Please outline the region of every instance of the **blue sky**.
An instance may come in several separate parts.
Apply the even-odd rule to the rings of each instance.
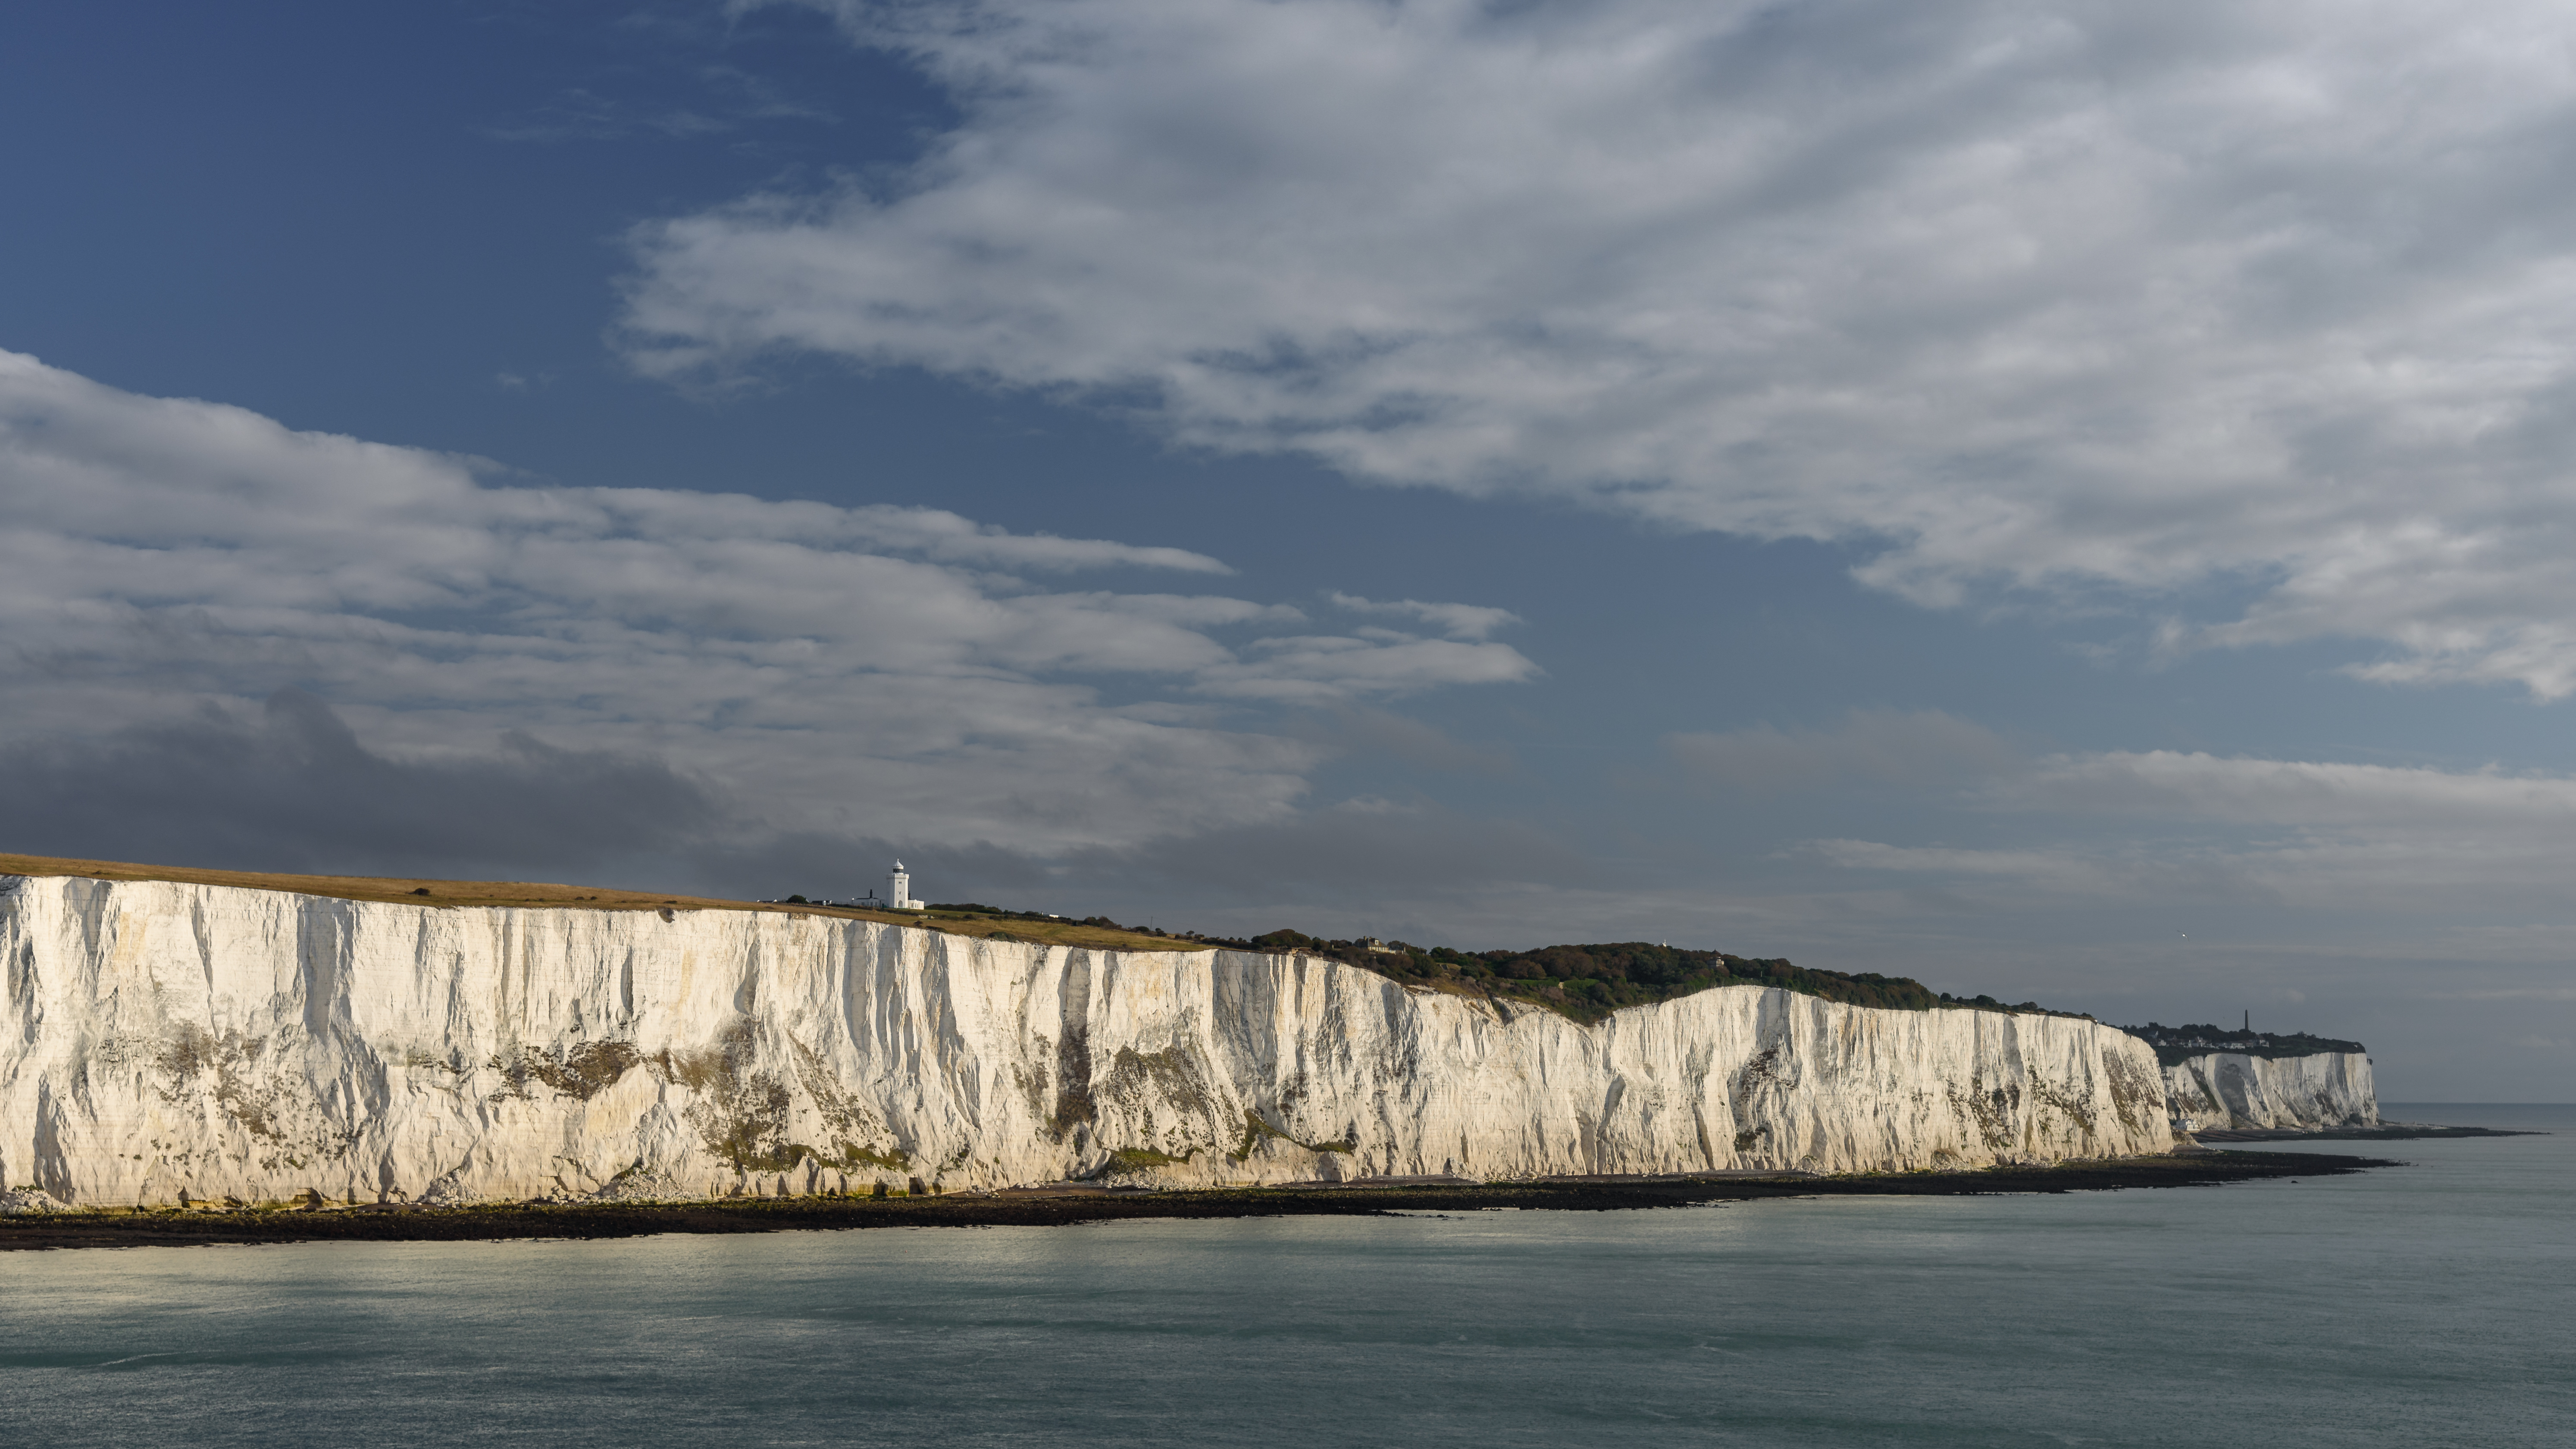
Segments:
[[[858,889],[899,849],[933,899],[977,898],[1214,930],[1358,930],[1471,947],[1645,937],[1895,974],[2133,1021],[2232,1018],[2367,1039],[2391,1097],[2563,1099],[2576,1090],[2576,984],[2568,970],[2576,578],[2565,568],[2576,401],[2573,28],[2554,8],[2247,6],[1767,4],[852,3],[75,7],[13,19],[0,54],[0,261],[0,599],[14,643],[0,717],[10,849],[239,867],[597,880],[752,895]]]

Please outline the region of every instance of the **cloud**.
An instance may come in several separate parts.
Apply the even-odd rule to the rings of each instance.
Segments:
[[[1757,793],[1786,793],[1854,784],[1907,787],[1954,786],[2019,767],[2019,757],[1999,736],[1978,725],[1941,712],[1854,711],[1838,730],[1790,733],[1766,726],[1725,733],[1682,733],[1666,736],[1664,748],[1690,778],[1707,786]]]
[[[1847,839],[1812,842],[1804,849],[1843,868],[1945,878],[1966,889],[2006,889],[2021,910],[2088,899],[2251,901],[2379,915],[2400,912],[2497,928],[2512,920],[2564,918],[2564,860],[2576,836],[2576,778],[2245,758],[2160,751],[2056,755],[1995,768],[1960,798],[1971,812],[2015,818],[2019,841],[2005,846],[1905,845]]]
[[[1900,846],[1862,840],[1830,839],[1808,843],[1803,852],[1847,869],[1939,877],[1951,883],[1966,901],[1985,906],[2003,905],[2026,912],[2092,905],[2108,900],[2151,901],[2207,907],[2215,904],[2279,906],[2285,902],[2271,884],[2246,873],[2243,862],[2209,850],[2169,851],[2143,843],[2115,848]]]
[[[1423,639],[1387,631],[1368,631],[1361,636],[1297,636],[1257,640],[1237,663],[1211,666],[1201,672],[1207,692],[1241,698],[1324,704],[1370,692],[1397,692],[1427,684],[1519,683],[1537,672],[1532,663],[1509,646],[1497,643]]]
[[[1097,540],[1062,539],[1049,535],[1017,535],[995,525],[981,525],[944,510],[879,505],[840,511],[849,539],[920,552],[934,559],[1009,567],[1066,570],[1121,566],[1228,575],[1234,571],[1213,557],[1175,548],[1142,547]]]
[[[2463,831],[2560,837],[2576,835],[2576,780],[2564,776],[2220,757],[2202,753],[2159,751],[2054,756],[1994,792],[1995,803],[2023,809],[2251,824],[2425,832]]]
[[[1467,817],[1436,807],[1358,800],[1303,814],[1294,820],[1243,826],[1198,837],[1157,842],[1133,851],[1075,857],[1073,862],[1134,888],[1163,891],[1188,902],[1252,902],[1260,908],[1324,907],[1341,916],[1383,908],[1386,901],[1411,897],[1472,897],[1533,882],[1591,882],[1598,869],[1551,833],[1524,823]]]
[[[185,822],[186,852],[239,868],[334,874],[405,874],[499,867],[546,874],[614,868],[679,853],[724,826],[726,812],[708,787],[651,758],[553,747],[521,731],[502,731],[491,746],[430,758],[396,759],[366,748],[336,712],[310,694],[289,688],[272,695],[257,714],[209,706],[177,720],[112,730],[91,738],[37,740],[0,749],[0,775],[13,782],[5,815],[13,843],[79,858],[162,861],[174,844],[173,822]]]
[[[423,780],[441,769],[578,771],[547,748],[659,770],[721,806],[726,829],[954,842],[1001,841],[1036,854],[1226,828],[1293,815],[1320,752],[1246,703],[1348,707],[1449,685],[1527,679],[1536,667],[1506,644],[1322,631],[1297,607],[1221,595],[1063,587],[1054,576],[1085,570],[1204,577],[1229,572],[1220,561],[1182,549],[1012,533],[938,510],[824,505],[667,490],[488,487],[475,460],[291,430],[237,407],[126,394],[14,354],[0,359],[0,740],[72,778],[162,778],[85,752],[100,734],[125,727],[116,762],[148,748],[269,760],[369,758]],[[302,755],[205,722],[207,701],[232,718],[262,699],[311,696],[356,732],[343,748]],[[194,788],[170,794],[168,812],[216,805]]]
[[[1517,763],[1511,750],[1498,745],[1464,742],[1433,726],[1401,714],[1355,706],[1343,706],[1327,711],[1314,711],[1301,716],[1292,727],[1293,734],[1342,754],[1385,758],[1423,769],[1500,778],[1513,775]]]
[[[1453,639],[1483,640],[1500,628],[1522,622],[1520,617],[1505,609],[1450,603],[1433,603],[1414,600],[1376,601],[1336,591],[1327,595],[1333,606],[1352,612],[1407,617],[1426,623]]]
[[[739,369],[781,350],[908,365],[1119,409],[1197,447],[1313,454],[1360,477],[1489,495],[1571,498],[1675,526],[1855,543],[1866,582],[1931,606],[2012,589],[2212,611],[2169,632],[2174,647],[2243,647],[2331,637],[2378,642],[2354,673],[2384,683],[2516,682],[2545,700],[2576,692],[2576,576],[2564,568],[2576,512],[2576,254],[2567,109],[2576,21],[2561,5],[2230,3],[2055,8],[2005,0],[1491,6],[1463,0],[813,0],[855,43],[901,54],[950,92],[961,119],[893,184],[771,192],[639,229],[624,325],[635,364],[668,377]]]

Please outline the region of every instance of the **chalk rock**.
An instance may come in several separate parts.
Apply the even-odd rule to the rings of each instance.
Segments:
[[[2147,1044],[2091,1021],[1964,1010],[1883,1012],[1745,985],[1624,1011],[1587,1028],[1545,1011],[1417,989],[1320,958],[1229,952],[1116,952],[973,940],[920,929],[789,913],[473,908],[371,903],[180,883],[0,877],[0,1178],[80,1206],[215,1198],[451,1202],[542,1196],[689,1197],[872,1190],[917,1176],[941,1191],[1087,1177],[1171,1185],[1443,1174],[1480,1178],[1741,1168],[1902,1169],[2169,1151],[2164,1082]]]
[[[2199,1128],[2236,1129],[2307,1129],[2375,1125],[2380,1121],[2369,1057],[2359,1053],[2320,1053],[2298,1056],[2270,1057],[2233,1052],[2215,1052],[2189,1057],[2164,1069],[2172,1113]]]

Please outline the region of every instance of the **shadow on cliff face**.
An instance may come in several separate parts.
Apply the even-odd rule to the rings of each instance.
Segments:
[[[7,816],[14,848],[59,855],[254,870],[422,875],[576,871],[649,857],[704,834],[721,816],[707,790],[656,759],[553,747],[522,732],[503,733],[489,752],[431,760],[406,759],[370,751],[325,701],[291,688],[272,695],[256,721],[210,706],[184,722],[116,731],[91,741],[19,747],[0,755],[0,767],[14,783]]]

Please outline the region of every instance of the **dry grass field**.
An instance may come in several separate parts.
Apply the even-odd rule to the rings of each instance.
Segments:
[[[969,937],[989,937],[1100,949],[1133,950],[1210,950],[1196,942],[1062,922],[963,913],[875,912],[809,905],[775,904],[548,883],[293,875],[0,854],[0,875],[47,877],[80,876],[113,881],[166,881],[286,892],[330,898],[448,908],[473,907],[571,908],[617,910],[720,910],[847,918],[918,926]]]

